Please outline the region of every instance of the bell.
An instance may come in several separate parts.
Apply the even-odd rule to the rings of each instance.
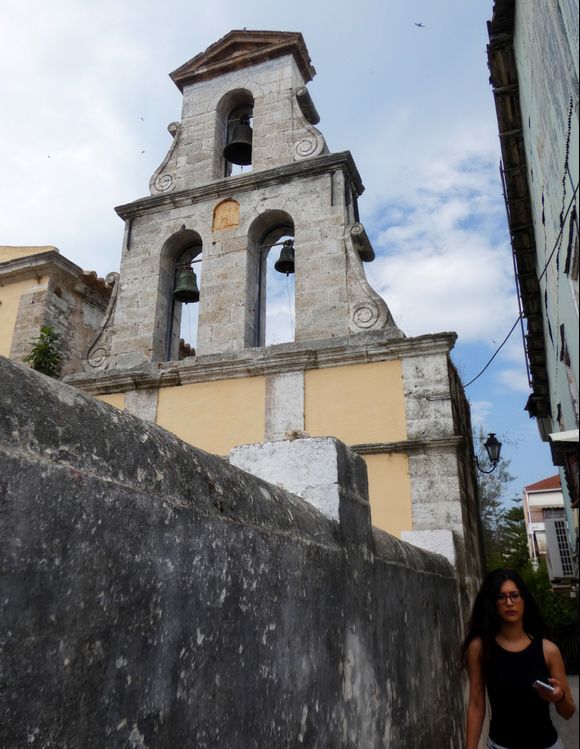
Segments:
[[[293,240],[285,240],[283,244],[279,259],[274,266],[275,270],[281,273],[288,275],[295,272],[295,257],[294,244]]]
[[[246,116],[240,120],[239,124],[234,127],[230,142],[224,148],[223,155],[228,162],[239,165],[250,165],[252,162],[252,129],[249,124],[249,118]]]
[[[185,304],[198,302],[200,297],[196,276],[192,268],[180,270],[177,275],[175,288],[173,292],[173,296],[174,300]]]

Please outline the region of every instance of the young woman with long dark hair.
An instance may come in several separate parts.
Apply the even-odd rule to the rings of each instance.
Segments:
[[[558,647],[545,637],[545,627],[536,605],[520,574],[508,569],[497,569],[488,575],[475,600],[467,636],[463,645],[463,654],[469,675],[469,701],[467,715],[466,749],[477,749],[485,716],[486,704],[486,688],[491,708],[491,718],[488,745],[489,749],[564,749],[550,718],[549,706],[552,702],[560,716],[568,720],[575,712],[575,706],[566,676],[563,660]],[[550,685],[552,689],[544,688],[539,682]]]

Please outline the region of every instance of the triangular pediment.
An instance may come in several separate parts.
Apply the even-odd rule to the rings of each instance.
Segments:
[[[171,73],[170,76],[181,91],[188,84],[216,77],[231,71],[258,64],[264,61],[292,53],[306,83],[310,81],[315,74],[302,34],[294,32],[233,30],[218,41]]]

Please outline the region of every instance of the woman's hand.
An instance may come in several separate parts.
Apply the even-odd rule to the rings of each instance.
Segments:
[[[538,683],[534,683],[533,685],[541,698],[545,701],[551,703],[556,703],[561,701],[565,693],[557,678],[549,678],[548,681],[553,688],[553,690],[549,690],[545,687]]]
[[[567,720],[571,718],[575,711],[575,706],[566,674],[564,663],[560,652],[557,646],[549,640],[543,639],[543,650],[545,659],[550,675],[549,682],[554,688],[554,692],[547,696],[543,694],[546,690],[540,693],[543,699],[553,703],[558,714],[562,717]]]

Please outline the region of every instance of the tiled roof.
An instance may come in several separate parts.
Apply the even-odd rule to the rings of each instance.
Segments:
[[[560,476],[557,473],[556,475],[549,477],[532,484],[525,486],[525,492],[543,491],[556,490],[561,488]]]

